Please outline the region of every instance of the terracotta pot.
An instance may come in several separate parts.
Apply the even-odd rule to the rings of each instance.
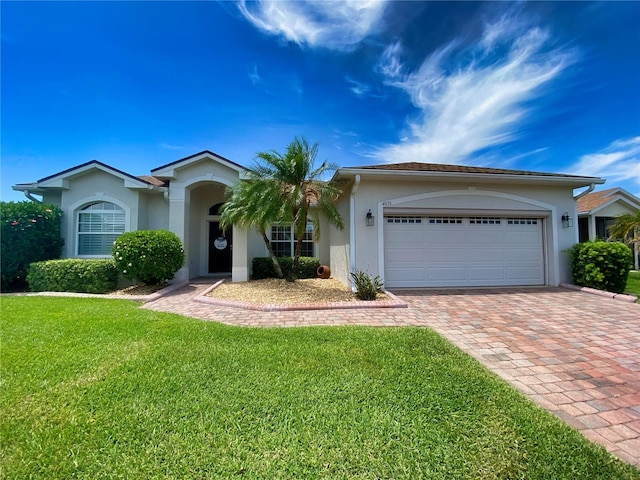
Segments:
[[[323,279],[327,279],[329,278],[331,274],[330,267],[326,265],[321,265],[317,270],[317,274],[319,278]]]

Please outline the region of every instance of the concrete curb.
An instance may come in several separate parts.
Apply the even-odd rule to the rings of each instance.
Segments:
[[[192,299],[198,303],[207,304],[224,307],[236,308],[254,311],[270,312],[287,311],[339,310],[340,309],[368,309],[391,308],[408,308],[408,304],[386,290],[383,292],[392,300],[379,302],[361,301],[357,300],[350,302],[336,302],[324,304],[258,304],[251,302],[217,299],[206,296],[212,291],[225,281],[224,279],[217,282]]]
[[[584,287],[576,285],[565,283],[560,283],[560,287],[572,290],[581,291],[586,293],[593,294],[617,300],[626,302],[633,303],[637,302],[638,298],[637,296],[626,294],[619,294],[596,289],[588,287]]]
[[[1,295],[14,296],[34,296],[57,297],[97,298],[106,299],[113,299],[139,301],[146,303],[152,302],[161,298],[189,284],[189,281],[182,281],[168,286],[158,291],[148,295],[127,295],[105,294],[75,293],[77,292],[57,292],[53,291],[41,292],[28,292],[3,294]]]

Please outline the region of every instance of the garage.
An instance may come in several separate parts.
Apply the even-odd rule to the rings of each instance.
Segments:
[[[458,215],[454,216],[419,215],[384,215],[384,261],[385,283],[386,287],[452,287],[545,285],[545,278],[542,218]]]

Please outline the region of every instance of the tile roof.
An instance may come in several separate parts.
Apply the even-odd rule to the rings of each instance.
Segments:
[[[136,177],[146,182],[155,186],[163,187],[168,186],[168,182],[166,182],[156,177],[146,175],[143,175]]]
[[[623,189],[618,187],[608,189],[590,193],[585,195],[577,200],[577,209],[578,213],[587,213],[599,208],[600,207],[617,198],[629,202],[632,206],[634,202],[640,206],[640,199],[639,199]]]
[[[407,163],[384,164],[356,167],[352,167],[359,169],[402,171],[433,172],[468,173],[481,174],[497,174],[512,175],[541,176],[577,178],[583,178],[574,175],[528,171],[509,169],[503,169],[457,165],[437,164],[414,162],[405,162]]]

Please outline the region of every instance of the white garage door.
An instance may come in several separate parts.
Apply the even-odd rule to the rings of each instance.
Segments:
[[[385,283],[387,287],[495,286],[544,285],[544,258],[542,238],[542,220],[533,218],[411,216],[384,216],[385,261]]]

